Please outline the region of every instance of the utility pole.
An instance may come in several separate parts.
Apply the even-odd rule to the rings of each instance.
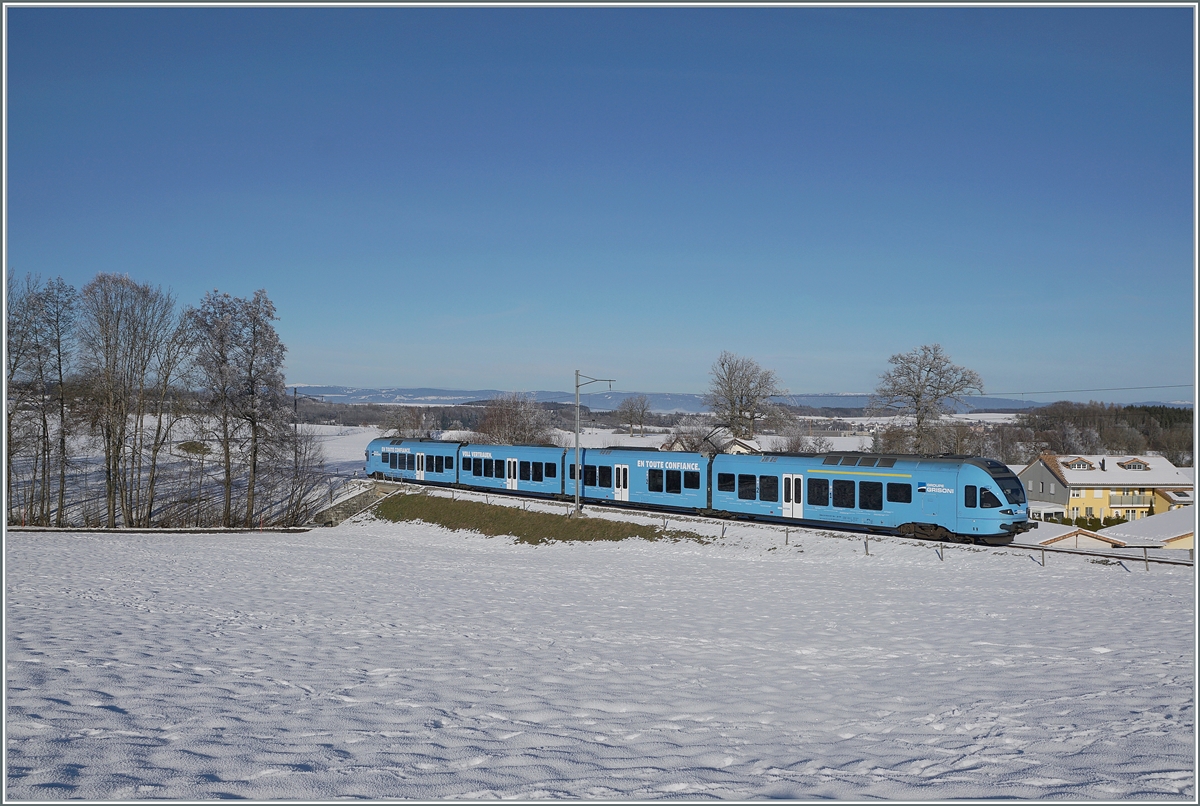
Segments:
[[[582,374],[576,369],[575,374],[575,488],[575,516],[580,516],[582,512],[581,497],[581,489],[583,481],[580,454],[580,387],[596,382],[608,382],[610,391],[613,379],[596,379]],[[587,380],[581,384],[581,377]]]

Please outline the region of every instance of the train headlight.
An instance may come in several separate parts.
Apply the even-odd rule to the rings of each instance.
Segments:
[[[1000,510],[1000,514],[1010,515],[1014,515],[1014,511],[1010,508],[1005,508],[1007,509],[1002,509]]]

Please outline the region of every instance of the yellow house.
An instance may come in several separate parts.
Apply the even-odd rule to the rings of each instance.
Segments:
[[[1043,454],[1019,474],[1030,502],[1047,502],[1061,505],[1069,518],[1121,518],[1132,521],[1177,508],[1193,496],[1192,480],[1162,456],[1062,456]]]

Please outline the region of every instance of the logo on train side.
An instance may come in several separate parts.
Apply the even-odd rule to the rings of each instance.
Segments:
[[[954,494],[955,490],[940,483],[933,483],[927,484],[924,482],[918,482],[917,491],[921,492],[950,494]]]
[[[699,471],[699,463],[691,463],[674,461],[656,460],[637,460],[636,466],[640,468],[650,468],[676,470],[688,470]]]

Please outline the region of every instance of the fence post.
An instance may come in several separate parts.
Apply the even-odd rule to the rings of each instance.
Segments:
[[[868,539],[864,537],[864,547],[865,555],[870,557],[869,552],[869,546]]]
[[[790,534],[790,530],[786,529],[785,530],[785,546],[787,546],[789,542]]]
[[[1143,546],[1145,569],[1148,573],[1149,570],[1148,555],[1148,547]]]
[[[1045,556],[1045,551],[1044,546],[1041,550],[1041,564],[1044,569],[1045,566],[1046,559]]]

